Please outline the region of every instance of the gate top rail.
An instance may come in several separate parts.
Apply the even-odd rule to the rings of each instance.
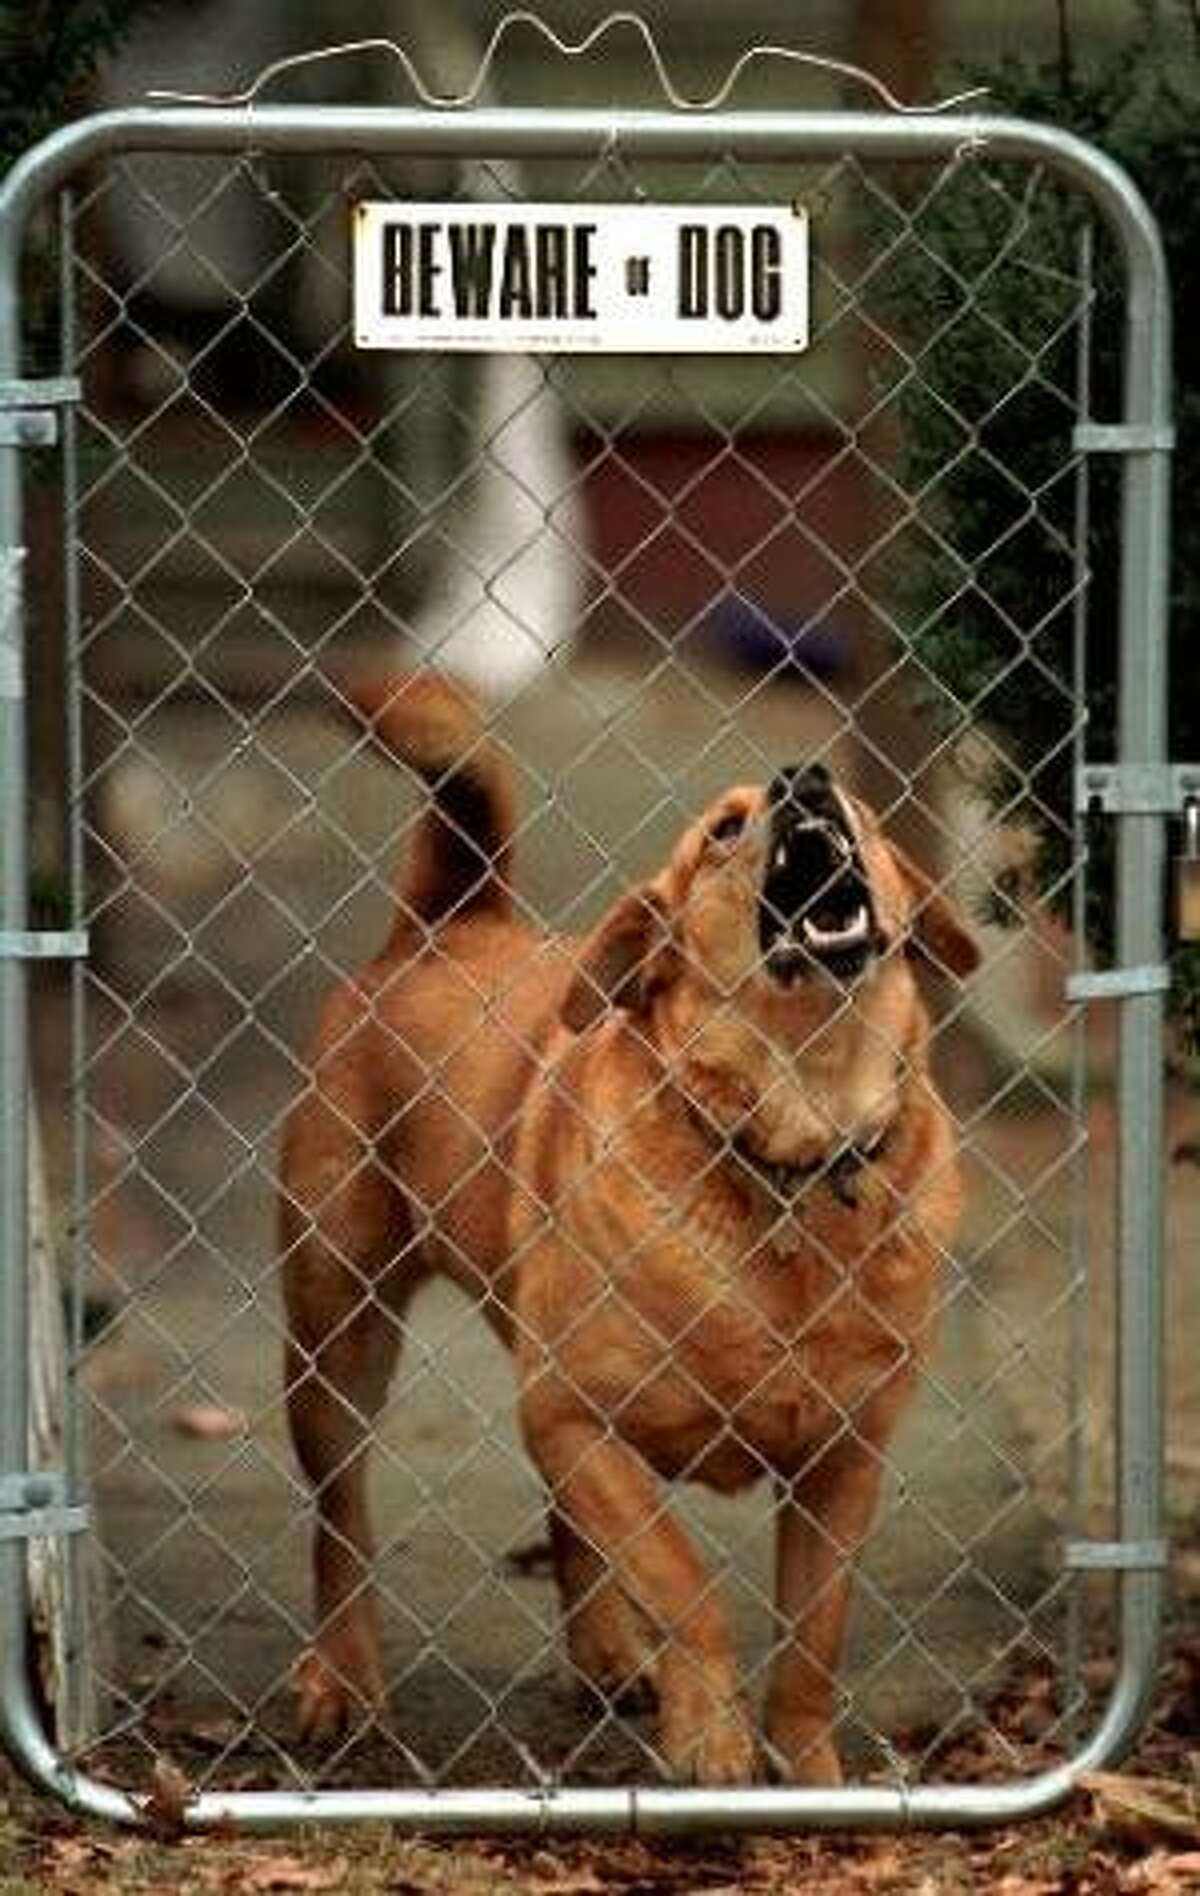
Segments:
[[[731,155],[750,161],[831,157],[851,149],[868,160],[917,161],[981,154],[1046,163],[1084,190],[1120,239],[1131,264],[1139,260],[1160,285],[1166,280],[1158,229],[1142,195],[1124,168],[1079,137],[1051,125],[1000,114],[756,109],[697,115],[677,110],[514,107],[474,107],[468,110],[332,105],[256,105],[243,106],[138,106],[99,112],[50,134],[13,166],[0,189],[0,243],[18,235],[32,203],[87,161],[118,152],[158,151],[255,155],[283,152],[397,153],[457,157],[564,157],[602,150],[642,159],[693,160]]]

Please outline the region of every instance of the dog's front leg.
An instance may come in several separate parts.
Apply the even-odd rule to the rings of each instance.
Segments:
[[[654,1702],[654,1643],[648,1636],[645,1624],[599,1554],[574,1531],[559,1509],[551,1508],[549,1517],[550,1535],[570,1660],[581,1681],[607,1700],[629,1710],[650,1708]]]
[[[832,1730],[835,1689],[842,1653],[854,1562],[870,1530],[878,1497],[883,1462],[877,1444],[850,1433],[829,1447],[807,1471],[780,1486],[777,1519],[777,1611],[783,1642],[772,1669],[766,1712],[766,1738],[774,1765],[792,1781],[812,1786],[835,1786],[843,1779]]]
[[[694,1547],[667,1509],[656,1481],[636,1453],[596,1421],[563,1422],[561,1412],[546,1427],[539,1416],[537,1399],[526,1398],[522,1408],[528,1439],[570,1533],[597,1556],[626,1597],[648,1622],[659,1705],[659,1741],[667,1766],[678,1779],[713,1784],[747,1781],[752,1771],[754,1742],[738,1697],[734,1655],[721,1605]]]

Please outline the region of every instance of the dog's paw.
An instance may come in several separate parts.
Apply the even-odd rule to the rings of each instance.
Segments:
[[[692,1731],[685,1742],[673,1743],[663,1736],[663,1746],[673,1776],[678,1782],[709,1786],[746,1784],[753,1780],[755,1753],[753,1734],[740,1714],[722,1716],[710,1715],[701,1731]]]
[[[299,1738],[306,1743],[328,1744],[340,1737],[354,1725],[371,1717],[383,1701],[382,1682],[373,1679],[362,1689],[350,1682],[345,1670],[317,1649],[310,1649],[300,1656],[293,1670],[292,1685],[296,1700],[295,1720]]]
[[[844,1782],[841,1764],[827,1724],[817,1725],[810,1721],[787,1722],[781,1720],[767,1723],[766,1749],[772,1776],[778,1781],[811,1788],[837,1788]]]
[[[673,1777],[679,1782],[706,1785],[740,1784],[750,1782],[754,1776],[755,1744],[752,1729],[737,1701],[726,1695],[699,1691],[676,1697],[670,1705],[664,1704],[660,1725],[660,1746]]]

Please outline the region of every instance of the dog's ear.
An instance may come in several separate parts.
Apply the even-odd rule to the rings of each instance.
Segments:
[[[618,901],[583,944],[561,1011],[563,1020],[575,1032],[583,1031],[612,1006],[639,1012],[645,1008],[653,985],[661,981],[673,946],[666,904],[658,891],[650,884],[630,890]]]
[[[976,970],[981,958],[978,945],[955,906],[930,877],[893,843],[888,843],[896,867],[911,895],[914,906],[910,946],[914,952],[923,952],[938,970],[964,977]]]

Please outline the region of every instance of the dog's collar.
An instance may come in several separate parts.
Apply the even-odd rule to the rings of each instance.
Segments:
[[[839,1142],[820,1158],[803,1165],[768,1160],[758,1153],[739,1135],[730,1142],[730,1149],[740,1163],[762,1183],[778,1201],[790,1201],[815,1184],[824,1182],[842,1205],[854,1209],[858,1204],[857,1189],[860,1172],[882,1157],[894,1130],[889,1126],[866,1145],[849,1140]]]

